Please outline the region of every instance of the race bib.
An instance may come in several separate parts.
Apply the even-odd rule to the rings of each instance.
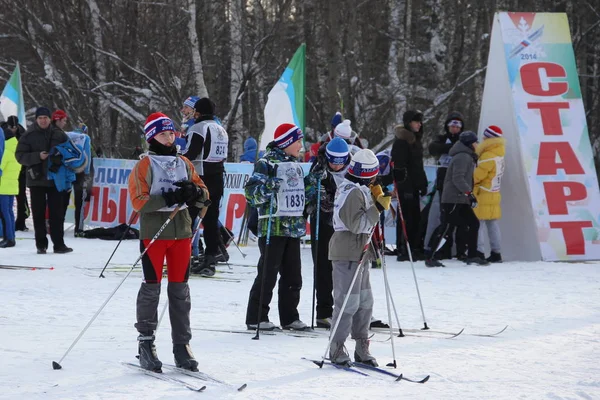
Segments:
[[[299,164],[292,162],[277,163],[277,178],[282,179],[281,185],[277,197],[277,212],[273,215],[279,217],[279,216],[298,217],[303,215],[305,204],[304,174]]]

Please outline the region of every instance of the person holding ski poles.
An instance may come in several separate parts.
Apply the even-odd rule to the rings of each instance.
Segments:
[[[162,113],[153,113],[148,117],[144,128],[146,140],[149,144],[149,152],[134,167],[129,178],[129,193],[133,208],[140,214],[140,239],[147,250],[142,258],[143,280],[137,298],[137,320],[135,326],[139,333],[138,339],[139,361],[142,368],[153,371],[161,371],[162,363],[158,358],[154,344],[164,259],[166,258],[168,277],[167,293],[172,334],[173,352],[176,366],[197,372],[197,363],[189,345],[191,339],[190,316],[191,303],[188,283],[191,248],[191,218],[188,211],[189,206],[204,208],[209,197],[208,190],[187,158],[177,154],[177,149],[174,143],[175,135],[175,127],[172,120]],[[174,216],[171,222],[160,231],[170,215],[178,206],[180,210]]]
[[[374,228],[378,222],[380,212],[390,208],[391,196],[384,194],[382,187],[374,183],[379,171],[379,162],[372,150],[364,149],[357,152],[351,159],[344,181],[338,186],[335,196],[333,214],[333,222],[334,232],[329,243],[329,257],[333,265],[334,307],[329,352],[330,362],[341,365],[351,365],[351,360],[344,344],[350,332],[356,343],[354,355],[355,361],[377,366],[376,360],[369,351],[369,328],[373,307],[373,296],[371,290],[368,259],[373,257],[366,254]]]
[[[258,209],[258,241],[261,255],[257,267],[257,275],[250,291],[245,322],[249,330],[274,330],[278,327],[268,320],[269,307],[278,275],[280,275],[278,294],[279,298],[279,318],[283,329],[294,330],[305,330],[310,328],[300,320],[298,309],[302,284],[300,246],[300,238],[304,236],[306,228],[305,208],[311,191],[316,190],[310,183],[310,178],[305,177],[298,160],[302,144],[303,132],[296,126],[285,122],[276,128],[273,141],[267,145],[266,152],[255,164],[253,174],[245,185],[245,194],[249,205]]]
[[[326,144],[322,145],[311,168],[312,175],[308,175],[314,180],[313,184],[320,189],[320,199],[315,202],[316,206],[310,217],[312,259],[313,257],[316,295],[316,327],[330,329],[333,310],[333,296],[332,265],[328,255],[328,244],[334,231],[333,224],[333,203],[337,187],[344,179],[350,161],[349,146],[343,139],[336,137]],[[324,176],[319,182],[317,179]]]

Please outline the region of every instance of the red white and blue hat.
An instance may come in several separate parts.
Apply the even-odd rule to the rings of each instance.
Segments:
[[[190,96],[183,102],[184,106],[187,106],[193,109],[194,108],[196,103],[200,98],[197,96]]]
[[[146,121],[144,128],[146,141],[149,142],[157,135],[161,133],[166,131],[170,131],[175,132],[176,130],[173,121],[164,114],[157,112],[149,115]]]
[[[376,156],[371,150],[367,149],[361,149],[353,155],[349,165],[348,172],[349,174],[358,178],[365,179],[370,179],[378,175],[379,171],[379,161]]]
[[[497,126],[493,125],[489,125],[484,131],[483,135],[487,138],[489,138],[502,137],[503,133],[501,129]]]
[[[338,137],[336,137],[329,142],[326,147],[326,155],[328,162],[334,165],[343,165],[347,164],[349,156],[348,144],[342,139]]]
[[[299,128],[293,124],[287,123],[283,123],[277,127],[274,133],[274,139],[275,143],[281,150],[286,148],[295,142],[303,138],[303,134],[300,128]]]

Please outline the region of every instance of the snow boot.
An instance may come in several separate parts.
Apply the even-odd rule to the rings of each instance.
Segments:
[[[488,261],[479,257],[469,257],[464,260],[464,261],[467,265],[476,264],[480,266],[486,266],[490,264]]]
[[[157,358],[156,348],[154,344],[155,336],[152,334],[140,334],[137,339],[139,343],[138,344],[139,361],[141,368],[151,371],[156,372],[162,372],[162,362]]]
[[[215,257],[215,262],[219,263],[217,262],[227,263],[230,257],[226,249],[226,248],[223,244],[219,244],[219,252]]]
[[[15,240],[2,240],[4,241],[0,242],[0,248],[7,248],[14,247],[16,244]]]
[[[385,323],[380,320],[373,317],[371,317],[370,326],[370,328],[389,328],[389,325]]]
[[[317,318],[316,320],[316,324],[317,328],[320,328],[331,329],[331,317],[327,317],[329,318]]]
[[[269,321],[262,321],[260,324],[260,330],[263,331],[271,331],[279,329],[276,325]],[[256,330],[257,328],[257,324],[247,324],[247,329],[250,330]]]
[[[485,260],[491,263],[503,263],[502,258],[500,253],[492,252],[491,252],[490,256]]]
[[[189,344],[174,344],[173,347],[174,360],[177,367],[195,372],[198,372],[198,363],[195,358],[192,352]]]
[[[310,327],[300,320],[296,320],[296,321],[282,327],[284,330],[288,330],[303,331],[310,330]]]
[[[425,260],[425,265],[428,267],[445,267],[445,265],[438,260],[432,258]]]
[[[378,363],[376,361],[375,357],[372,356],[369,350],[369,345],[370,341],[364,337],[360,339],[355,339],[356,342],[354,356],[355,361],[361,363],[370,365],[374,367],[378,367]]]
[[[191,269],[191,273],[209,277],[214,276],[216,271],[216,262],[215,258],[211,255],[205,255],[203,263],[194,268]]]
[[[335,364],[349,367],[352,365],[351,360],[343,342],[339,342],[333,341],[331,344],[329,352],[330,361]]]

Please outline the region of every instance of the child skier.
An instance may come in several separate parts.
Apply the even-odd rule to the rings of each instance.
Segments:
[[[305,235],[306,221],[304,215],[307,192],[314,189],[310,186],[309,177],[305,178],[298,159],[302,144],[302,131],[294,124],[284,123],[275,130],[274,141],[268,144],[265,154],[255,164],[253,174],[245,186],[245,194],[250,206],[257,207],[259,217],[258,226],[259,246],[261,255],[257,268],[258,273],[250,292],[246,317],[246,325],[249,330],[257,329],[259,321],[261,330],[272,330],[277,328],[268,318],[269,308],[278,273],[280,274],[279,287],[279,317],[283,329],[304,330],[309,327],[300,320],[297,308],[300,298],[302,284],[300,250],[300,238]],[[261,274],[265,274],[262,303],[260,305],[261,286],[263,279]],[[270,234],[270,244],[267,255],[266,243]],[[268,231],[268,219],[272,217],[270,233]],[[275,204],[270,204],[273,197]],[[269,215],[272,208],[273,214]]]
[[[343,343],[351,333],[356,342],[354,357],[356,362],[362,362],[377,366],[376,360],[369,352],[368,332],[372,314],[373,302],[367,257],[365,247],[370,241],[373,229],[379,220],[379,212],[390,209],[391,197],[384,194],[382,187],[374,182],[379,170],[379,162],[372,150],[364,149],[357,152],[352,158],[344,180],[338,187],[334,200],[333,223],[335,231],[329,243],[329,257],[333,264],[334,302],[330,351],[329,355],[331,362],[342,365],[348,365],[352,363]],[[350,295],[342,314],[340,313],[346,295]],[[355,273],[357,276],[354,285],[350,288]]]
[[[337,187],[344,179],[350,159],[348,145],[343,139],[336,137],[319,149],[317,157],[311,168],[311,177],[315,178],[313,185],[317,185],[316,180],[318,176],[325,176],[321,179],[319,188],[321,192],[320,199],[320,208],[311,214],[310,224],[311,228],[311,238],[316,238],[318,228],[318,242],[311,239],[312,256],[315,270],[316,304],[316,319],[317,327],[330,328],[333,309],[333,296],[332,265],[328,255],[328,244],[334,231],[333,224],[333,203]],[[319,222],[317,225],[317,211],[319,215]]]
[[[189,343],[191,338],[190,319],[191,300],[188,284],[189,264],[191,249],[191,220],[187,207],[192,206],[201,208],[209,197],[207,188],[196,173],[191,162],[178,154],[174,143],[175,127],[172,121],[162,113],[153,113],[147,119],[145,127],[145,136],[149,146],[149,153],[134,166],[129,178],[129,192],[133,207],[140,215],[140,238],[147,251],[142,260],[144,280],[139,291],[137,299],[137,321],[135,325],[139,333],[139,361],[142,368],[154,371],[161,371],[162,364],[156,353],[154,332],[157,326],[157,310],[161,288],[161,281],[165,256],[167,261],[168,281],[167,292],[172,333],[173,349],[176,366],[195,371],[198,364],[193,355]],[[156,241],[149,247],[149,243],[166,221],[168,217],[177,205],[182,205],[179,211],[164,229]]]

